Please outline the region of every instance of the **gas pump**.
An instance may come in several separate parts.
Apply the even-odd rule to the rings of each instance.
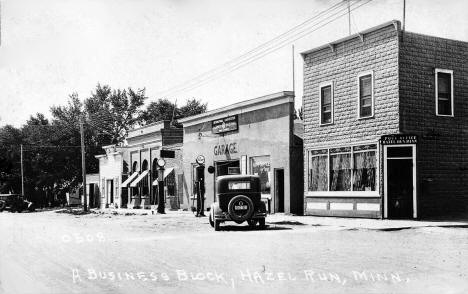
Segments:
[[[164,171],[165,161],[163,158],[159,158],[157,162],[158,166],[158,205],[157,212],[161,214],[165,214],[165,209],[164,188]]]
[[[205,169],[205,158],[201,155],[199,155],[196,159],[196,161],[198,165],[196,168],[196,176],[197,208],[197,212],[196,217],[198,217],[205,216],[204,212],[204,208],[205,196],[204,198],[205,190],[205,175],[204,177]]]

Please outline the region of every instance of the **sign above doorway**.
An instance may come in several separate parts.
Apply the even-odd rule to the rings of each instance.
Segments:
[[[397,134],[393,134],[395,135],[385,135],[381,137],[380,142],[381,145],[391,145],[410,144],[417,144],[417,136],[415,135]]]

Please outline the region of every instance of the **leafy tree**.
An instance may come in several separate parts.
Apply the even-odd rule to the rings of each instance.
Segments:
[[[23,141],[23,135],[20,129],[10,125],[5,126],[0,128],[0,193],[7,193],[11,192],[15,193],[19,193],[21,189],[20,164],[20,145]]]
[[[174,113],[175,104],[171,102],[167,99],[159,99],[150,103],[149,103],[146,109],[142,115],[142,120],[147,124],[163,120],[172,120],[174,114],[175,117],[179,116],[179,110],[180,109],[176,108]]]
[[[178,118],[182,118],[199,114],[203,113],[207,111],[207,103],[202,103],[194,98],[187,100],[185,104],[180,108],[180,112]]]
[[[96,129],[97,133],[97,144],[114,144],[122,142],[127,135],[129,130],[142,122],[142,116],[143,112],[141,108],[147,98],[145,95],[145,89],[134,90],[130,88],[122,90],[112,90],[108,85],[102,86],[98,84],[95,91],[84,102],[84,110],[88,117],[88,123]]]
[[[303,106],[301,106],[301,107],[296,110],[295,110],[294,114],[294,118],[295,120],[298,119],[303,120]]]
[[[186,101],[185,105],[178,107],[167,99],[159,99],[150,103],[147,107],[142,116],[142,120],[147,124],[163,120],[169,120],[174,122],[174,125],[179,125],[176,120],[178,119],[206,112],[207,108],[207,103],[203,103],[195,98],[193,98]]]

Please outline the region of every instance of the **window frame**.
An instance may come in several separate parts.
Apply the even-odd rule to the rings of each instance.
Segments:
[[[449,117],[454,117],[454,87],[453,74],[453,70],[444,69],[436,68],[435,71],[435,110],[436,116]],[[451,113],[450,115],[444,114],[439,114],[438,101],[439,101],[438,92],[438,74],[441,73],[450,74],[450,83],[451,91],[450,95],[451,109]]]
[[[355,197],[380,197],[380,151],[381,147],[379,143],[371,141],[366,142],[361,142],[353,144],[345,145],[341,145],[330,147],[323,146],[314,148],[306,148],[307,156],[307,173],[306,175],[308,180],[309,178],[309,173],[310,169],[309,165],[310,161],[311,151],[318,150],[322,150],[327,149],[327,177],[328,175],[327,191],[309,191],[309,179],[307,182],[305,188],[305,197]],[[351,155],[351,191],[330,191],[330,149],[336,148],[340,148],[343,147],[349,147],[351,148],[350,152],[341,152],[343,153],[347,153]],[[366,152],[367,151],[376,151],[376,160],[375,191],[353,191],[354,171],[354,153]],[[371,145],[373,144],[377,145],[375,149],[359,150],[354,150],[354,147],[358,146],[367,145]],[[337,152],[332,154],[338,154]]]
[[[374,111],[375,105],[374,86],[374,73],[371,69],[371,71],[367,71],[359,73],[357,77],[357,94],[358,92],[357,99],[357,106],[358,104],[357,111],[357,116],[358,120],[372,118],[374,118],[375,113]],[[361,94],[360,81],[362,77],[368,76],[369,74],[371,78],[371,115],[367,116],[361,117]]]
[[[319,86],[319,125],[322,126],[330,125],[334,124],[334,85],[333,81],[327,81],[329,82],[320,83]],[[322,89],[329,86],[330,86],[331,90],[331,98],[330,96],[331,104],[331,121],[329,122],[322,122]]]

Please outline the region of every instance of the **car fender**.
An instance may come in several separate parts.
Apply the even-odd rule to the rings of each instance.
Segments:
[[[213,216],[216,216],[223,215],[223,213],[220,207],[218,202],[216,202],[212,204],[211,209],[213,212]]]

